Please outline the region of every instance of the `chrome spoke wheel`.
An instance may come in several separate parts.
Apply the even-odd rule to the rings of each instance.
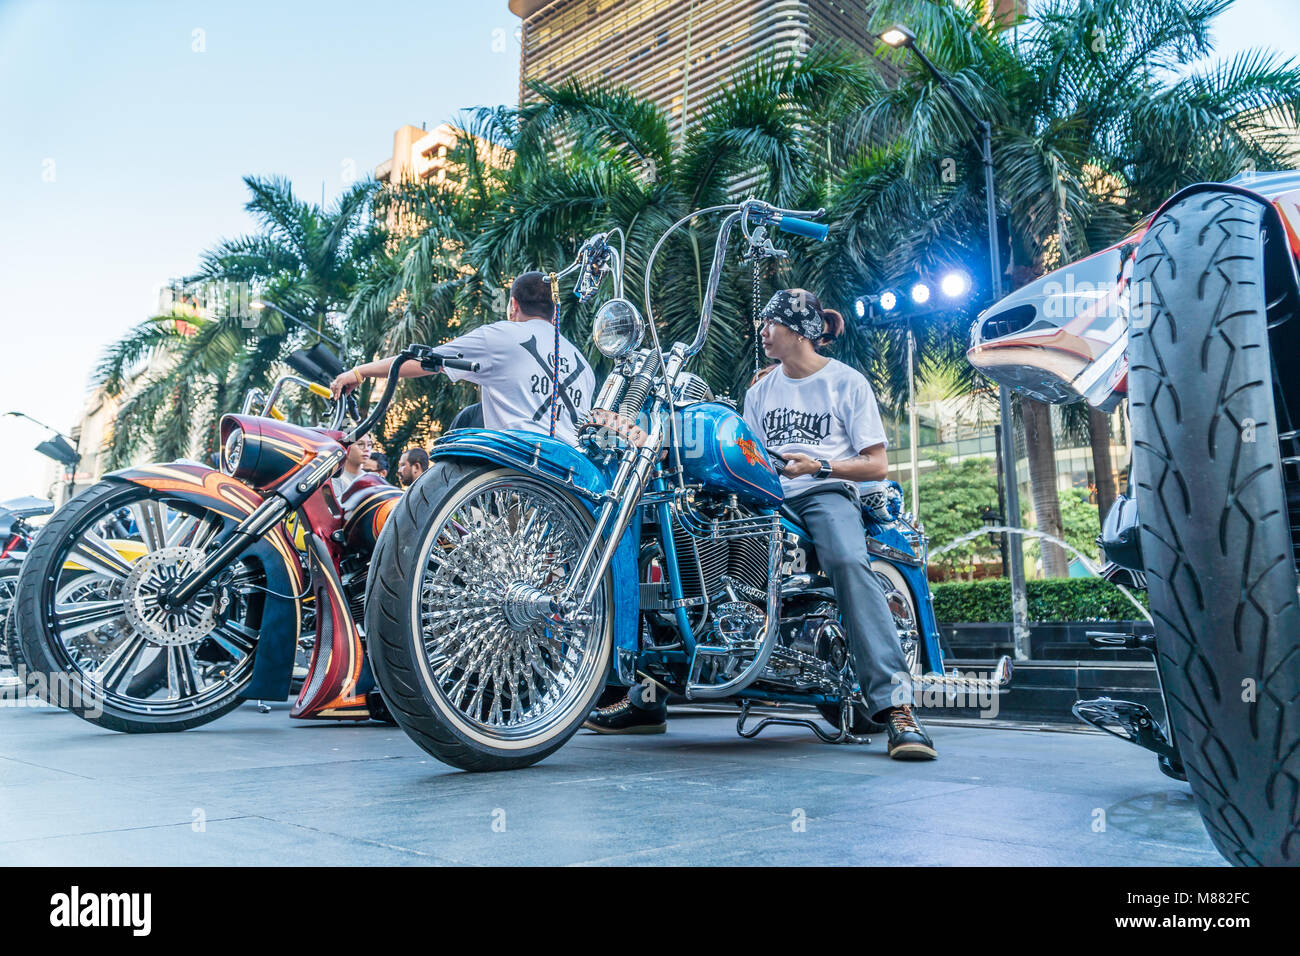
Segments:
[[[922,676],[923,666],[921,656],[919,622],[915,605],[906,584],[897,570],[882,562],[873,563],[873,571],[885,595],[886,601],[894,620],[899,640],[908,671],[914,677]]]
[[[192,504],[156,496],[142,488],[132,488],[79,520],[59,548],[59,572],[45,588],[44,612],[49,648],[60,665],[82,680],[99,700],[129,714],[172,717],[200,710],[228,697],[250,676],[261,611],[263,575],[255,563],[237,563],[182,608],[170,608],[161,600],[165,590],[202,562],[205,550],[221,529],[223,519]]]
[[[416,567],[420,569],[419,590],[412,596],[422,667],[439,706],[462,732],[490,742],[534,742],[562,729],[572,721],[603,674],[608,626],[607,595],[601,588],[592,606],[563,616],[553,612],[550,602],[565,586],[589,535],[590,519],[571,499],[545,484],[523,476],[495,474],[470,483],[444,503],[426,537]]]

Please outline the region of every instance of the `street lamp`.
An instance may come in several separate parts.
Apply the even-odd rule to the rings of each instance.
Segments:
[[[906,47],[915,55],[975,126],[984,170],[992,302],[997,302],[1002,296],[1002,270],[998,243],[996,197],[991,142],[991,124],[989,120],[979,117],[953,86],[948,78],[917,45],[915,33],[899,23],[883,32],[879,38],[890,47]],[[1022,542],[1020,536],[1008,535],[1008,573],[1011,581],[1014,642],[1017,659],[1029,657],[1029,646]],[[1007,510],[1013,524],[1018,522],[1020,514],[1015,462],[1013,419],[1009,393],[1005,386],[999,386],[1002,455],[1006,464],[1004,475]]]
[[[337,340],[325,334],[321,330],[314,328],[308,323],[289,313],[275,304],[259,299],[254,299],[249,304],[250,308],[258,311],[269,308],[275,311],[285,318],[302,328],[314,334],[319,338],[329,342],[337,348],[342,354],[343,346]]]
[[[53,433],[53,437],[38,444],[34,450],[62,465],[67,469],[67,498],[71,499],[75,490],[76,467],[80,461],[79,448],[79,439],[65,435],[52,427],[20,411],[8,411],[5,416],[24,418]]]

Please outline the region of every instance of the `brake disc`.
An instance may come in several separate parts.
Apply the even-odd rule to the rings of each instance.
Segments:
[[[163,603],[162,596],[167,589],[199,565],[205,555],[198,548],[168,547],[144,555],[134,561],[124,587],[125,614],[131,625],[150,642],[162,646],[181,646],[196,643],[211,633],[217,623],[215,600],[211,594],[200,594],[182,607],[172,608]]]

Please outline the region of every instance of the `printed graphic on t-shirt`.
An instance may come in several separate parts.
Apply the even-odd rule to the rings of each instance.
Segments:
[[[818,413],[785,407],[772,409],[766,412],[762,419],[768,446],[775,448],[789,444],[818,444],[829,436],[831,429],[831,416],[829,412]]]
[[[539,348],[536,335],[520,344],[541,369],[529,375],[529,389],[534,398],[540,400],[532,415],[532,421],[538,422],[551,415],[554,398],[551,393],[555,370],[549,357],[544,357]],[[583,393],[577,383],[587,369],[579,356],[575,353],[576,370],[571,364],[568,358],[561,353],[558,363],[559,396],[575,426],[580,416],[578,408],[583,406]]]

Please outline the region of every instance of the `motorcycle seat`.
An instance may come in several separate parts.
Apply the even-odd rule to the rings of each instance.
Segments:
[[[50,514],[55,510],[52,501],[31,496],[27,496],[0,503],[0,512],[6,512],[20,518],[26,518]]]

